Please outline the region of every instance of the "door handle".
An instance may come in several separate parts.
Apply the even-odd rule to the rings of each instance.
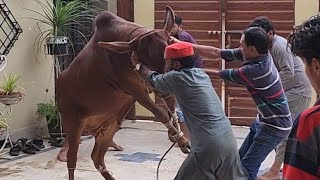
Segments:
[[[211,35],[216,35],[216,34],[220,35],[221,33],[221,31],[208,31],[208,34]]]
[[[236,30],[234,31],[226,31],[225,34],[226,38],[225,39],[225,48],[228,49],[233,47],[232,44],[232,37],[236,36],[240,36],[242,35],[242,31],[238,31]]]

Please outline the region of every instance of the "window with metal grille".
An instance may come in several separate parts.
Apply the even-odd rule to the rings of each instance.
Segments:
[[[78,24],[73,24],[68,28],[76,29],[77,32],[73,31],[67,29],[69,35],[69,39],[72,46],[69,46],[69,48],[68,52],[70,52],[68,55],[60,56],[59,59],[61,71],[67,68],[73,60],[80,52],[85,46],[90,39],[92,37],[94,28],[93,21],[88,21],[84,16],[83,19],[78,19],[76,20],[80,23]],[[107,9],[108,5],[108,2],[104,0],[81,0],[88,5],[90,5],[95,6],[99,8]],[[73,0],[71,0],[62,0],[65,2],[69,2]]]
[[[10,51],[13,46],[18,39],[19,36],[22,32],[22,30],[20,26],[14,17],[6,4],[3,0],[1,0],[0,3],[0,15],[1,13],[0,20],[0,54],[3,55],[7,55]]]

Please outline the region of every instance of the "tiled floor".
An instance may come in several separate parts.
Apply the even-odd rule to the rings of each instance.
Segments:
[[[111,151],[107,152],[105,159],[108,170],[112,172],[113,176],[118,180],[152,180],[156,179],[156,171],[159,160],[171,144],[167,139],[167,134],[164,126],[158,123],[141,122],[131,123],[131,121],[126,121],[121,130],[115,135],[115,141],[125,149],[123,152]],[[11,180],[40,180],[67,179],[67,174],[66,163],[56,161],[56,156],[59,151],[57,148],[53,148],[48,145],[45,150],[35,155],[30,156],[23,154],[14,159],[7,155],[2,156],[0,160],[0,179]],[[87,139],[80,145],[76,175],[77,180],[93,179],[96,180],[103,179],[95,169],[91,160],[90,156],[94,143],[94,139]],[[160,167],[160,180],[168,180],[172,179],[186,156],[181,152],[179,148],[174,147],[165,158]],[[240,127],[232,127],[237,138],[239,147],[248,132],[248,128]],[[260,170],[262,171],[269,167],[274,157],[272,152],[262,165]]]

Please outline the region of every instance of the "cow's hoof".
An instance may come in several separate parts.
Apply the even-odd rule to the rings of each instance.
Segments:
[[[114,150],[117,151],[123,151],[124,149],[124,148],[118,145],[117,146],[113,146]]]
[[[187,143],[182,146],[180,146],[181,151],[185,154],[189,154],[191,151],[191,146],[189,140]]]
[[[68,150],[62,149],[61,150],[57,156],[57,159],[62,162],[67,162],[67,154]]]
[[[108,172],[103,172],[105,173],[101,173],[105,180],[117,180]]]

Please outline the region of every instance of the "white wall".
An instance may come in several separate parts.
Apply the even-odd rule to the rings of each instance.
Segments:
[[[317,14],[319,11],[319,0],[296,0],[295,3],[296,12],[295,13],[295,24],[298,25],[309,18],[313,15]],[[312,101],[310,104],[311,106],[315,103],[316,99],[316,94],[314,90],[313,92],[313,96]]]
[[[34,41],[39,32],[35,22],[34,21],[25,17],[34,17],[36,16],[25,9],[26,8],[32,9],[40,12],[40,8],[34,1],[24,0],[11,0],[9,1],[5,1],[7,5],[23,30],[23,32],[19,37],[14,46],[11,50],[7,57],[8,63],[4,71],[0,73],[0,81],[2,81],[4,72],[7,73],[15,73],[23,75],[20,80],[21,84],[26,90],[24,99],[18,104],[12,106],[12,113],[9,117],[9,124],[12,135],[16,137],[25,136],[33,136],[36,131],[35,130],[39,123],[36,119],[36,113],[37,103],[43,102],[53,97],[53,78],[50,79],[51,72],[53,61],[49,56],[46,60],[43,55],[36,56],[40,61],[36,61],[34,50]],[[46,89],[50,89],[48,93],[46,93]],[[4,106],[0,106],[0,108],[4,108]]]
[[[139,24],[143,25],[151,29],[155,28],[154,27],[154,12],[155,4],[154,0],[135,0],[134,3],[134,21]]]

